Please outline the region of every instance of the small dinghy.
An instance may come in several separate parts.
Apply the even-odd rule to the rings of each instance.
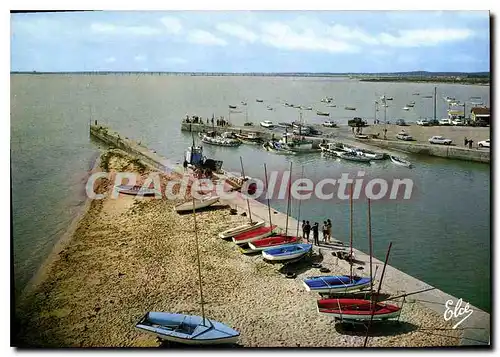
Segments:
[[[266,227],[262,226],[256,229],[249,231],[233,236],[233,242],[237,244],[243,244],[266,237],[272,234],[277,227],[278,226],[274,225],[270,227]]]
[[[252,251],[261,251],[272,247],[276,247],[287,244],[298,243],[299,238],[295,236],[273,236],[264,238],[247,243]]]
[[[237,235],[243,233],[254,230],[263,226],[264,226],[265,221],[261,221],[257,222],[250,222],[240,226],[226,230],[218,234],[221,239],[227,239]]]
[[[317,115],[320,116],[330,116],[330,113],[326,112],[317,111]]]
[[[153,334],[161,339],[179,343],[195,345],[230,344],[236,343],[240,334],[239,332],[220,322],[199,316],[164,312],[149,312],[134,326],[139,329]]]
[[[291,244],[278,247],[274,248],[270,248],[262,251],[263,258],[269,261],[285,261],[298,258],[304,256],[312,250],[312,244],[308,244],[304,243],[305,244]]]
[[[390,158],[393,163],[400,166],[404,166],[410,168],[411,168],[412,164],[408,161],[396,156],[390,155]]]
[[[154,196],[157,191],[154,189],[148,188],[144,188],[141,186],[137,185],[131,186],[133,185],[120,185],[115,187],[117,189],[119,193],[130,195],[145,196]]]
[[[199,200],[195,200],[194,207],[195,210],[204,208],[214,204],[215,203],[219,201],[219,196],[212,196],[208,195],[203,197],[203,198]],[[189,201],[175,206],[175,211],[179,213],[192,212],[193,210],[193,201]]]
[[[363,155],[359,155],[355,152],[353,151],[349,151],[351,152],[344,152],[339,154],[339,156],[340,158],[352,161],[363,162],[369,163],[371,160],[371,159]]]
[[[372,303],[370,300],[356,299],[322,299],[317,301],[317,307],[319,313],[327,314],[336,318],[344,320],[356,320],[360,321],[365,320],[370,320],[373,312],[373,320],[385,320],[391,318],[395,318],[399,316],[401,312],[401,308],[394,305],[377,302]],[[373,310],[373,304],[375,305]]]
[[[321,276],[309,277],[304,279],[303,283],[307,291],[311,291],[321,293],[346,293],[352,291],[361,289],[370,285],[371,279],[368,277],[366,278],[354,276],[352,278],[346,274],[342,276]]]

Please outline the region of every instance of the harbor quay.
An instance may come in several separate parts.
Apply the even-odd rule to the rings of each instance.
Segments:
[[[300,223],[292,217],[272,209],[271,222],[269,222],[269,207],[264,204],[240,194],[234,196],[229,200],[222,200],[223,203],[247,216],[251,215],[253,220],[261,220],[277,226],[284,232],[288,227],[287,234],[301,235]],[[175,169],[172,162],[131,139],[122,137],[116,132],[103,126],[91,125],[90,135],[110,146],[117,147],[117,141],[119,148],[149,162],[153,166],[167,171]],[[459,297],[454,297],[436,288],[431,290],[418,293],[408,298],[407,302],[416,299],[424,307],[444,319],[451,320],[454,325],[462,319],[458,316],[453,315],[454,311],[463,310],[466,303]],[[471,305],[467,308],[473,312],[458,327],[462,333],[459,345],[490,345],[490,315],[476,307]],[[428,284],[413,277],[395,268],[388,264],[383,279],[383,285],[385,289],[392,292],[407,293],[421,291],[432,287]],[[367,272],[367,265],[370,258],[368,254],[353,248],[356,268],[363,267],[363,272]],[[314,251],[330,258],[337,247],[327,244],[323,244],[314,247]],[[384,263],[373,256],[374,270],[379,271],[375,277],[379,277]],[[339,265],[348,270],[350,265],[347,261],[336,259],[334,264]],[[199,131],[202,127],[193,125],[192,129]],[[217,179],[225,179],[224,174],[219,174]],[[234,177],[225,177],[230,181],[234,181]],[[218,128],[223,132],[228,128]]]

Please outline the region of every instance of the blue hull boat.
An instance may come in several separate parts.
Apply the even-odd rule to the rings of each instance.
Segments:
[[[309,253],[312,249],[312,244],[290,244],[284,245],[279,247],[267,249],[262,251],[262,255],[264,259],[271,261],[285,261],[299,258]]]
[[[179,343],[195,345],[228,344],[236,343],[240,334],[239,332],[219,322],[198,316],[163,312],[149,312],[136,324],[136,328],[154,334],[161,339]]]
[[[366,277],[353,276],[352,278],[348,275],[341,276],[318,276],[305,278],[303,282],[305,286],[307,291],[312,291],[320,293],[344,293],[352,291],[361,289],[370,285],[371,279],[372,278]]]

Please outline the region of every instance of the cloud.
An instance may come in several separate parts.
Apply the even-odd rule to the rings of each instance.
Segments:
[[[114,57],[109,57],[105,59],[105,62],[108,63],[112,63],[116,61],[116,58]]]
[[[182,64],[187,63],[187,60],[183,58],[177,57],[170,57],[165,59],[165,62],[169,64]]]
[[[303,30],[301,33],[296,31],[286,24],[278,22],[274,22],[272,23],[267,23],[262,25],[261,30],[262,30],[261,41],[266,45],[278,48],[290,50],[320,51],[336,53],[337,52],[356,52],[360,49],[358,47],[343,41],[339,39],[335,39],[330,36],[316,34],[313,30],[309,29]]]
[[[226,46],[227,42],[223,39],[218,37],[207,31],[203,30],[193,30],[187,34],[187,41],[191,43],[205,45]]]
[[[237,24],[227,23],[223,23],[215,25],[217,30],[226,34],[240,39],[244,41],[252,43],[256,41],[258,37],[255,33],[242,26]]]
[[[434,46],[446,42],[453,42],[468,39],[474,35],[474,31],[464,28],[465,29],[443,28],[437,28],[433,29],[399,30],[397,36],[385,33],[379,34],[379,40],[381,44],[389,46],[402,47]]]
[[[144,36],[151,36],[160,34],[162,32],[157,28],[149,26],[118,26],[113,24],[105,23],[92,23],[90,26],[90,30],[95,33],[103,34],[116,35],[121,35]]]
[[[167,16],[160,19],[160,20],[163,24],[165,27],[167,32],[171,34],[178,34],[182,32],[183,27],[181,21],[177,18],[169,16]]]
[[[148,58],[144,55],[138,55],[134,57],[134,61],[141,62],[146,60]]]

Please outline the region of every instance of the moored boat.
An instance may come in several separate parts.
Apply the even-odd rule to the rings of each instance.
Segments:
[[[257,100],[255,101],[260,103],[264,101],[261,99],[255,99]]]
[[[208,195],[201,198],[202,199],[195,200],[194,204],[194,208],[195,210],[205,208],[214,204],[219,201],[219,196],[214,196]],[[187,202],[179,204],[175,206],[175,211],[179,213],[190,212],[194,211],[193,210],[193,202],[191,201],[187,201]]]
[[[409,167],[409,168],[413,165],[408,161],[397,156],[391,155],[390,156],[391,161],[397,165],[402,166]]]
[[[359,290],[369,286],[371,281],[369,277],[365,278],[357,276],[353,276],[352,278],[348,275],[343,275],[341,276],[319,276],[309,277],[304,279],[303,283],[307,291],[311,291],[321,293],[345,293],[356,290]]]
[[[263,139],[259,137],[257,133],[253,132],[248,132],[250,133],[242,134],[235,134],[236,137],[241,141],[245,143],[254,144],[259,144],[263,142]]]
[[[353,111],[357,109],[355,107],[351,107],[347,106],[346,105],[345,110],[349,110]]]
[[[224,324],[217,321],[199,316],[183,314],[162,312],[147,312],[135,326],[139,329],[155,335],[160,339],[179,343],[195,345],[233,344],[237,342],[240,333]]]
[[[330,113],[326,112],[317,111],[317,115],[320,116],[330,116]]]
[[[277,226],[273,225],[274,226],[261,226],[256,229],[235,235],[232,239],[234,243],[239,244],[243,244],[269,236],[276,230]]]
[[[265,260],[277,262],[285,261],[300,258],[304,256],[312,250],[312,244],[301,243],[303,244],[289,244],[274,248],[269,248],[262,251],[262,255]]]
[[[386,158],[385,154],[381,153],[374,152],[370,150],[366,149],[359,148],[355,149],[358,154],[359,155],[363,155],[371,159],[372,160],[382,160]]]
[[[262,146],[264,150],[275,153],[280,154],[292,154],[290,155],[296,154],[296,151],[294,151],[290,150],[289,146],[283,143],[275,141],[267,141],[269,142],[265,142]]]
[[[370,319],[377,320],[385,320],[391,318],[397,318],[401,312],[401,308],[395,305],[378,302],[371,302],[370,300],[356,299],[322,299],[317,301],[317,308],[319,313],[326,314],[335,318],[345,320],[369,321]]]
[[[342,159],[350,160],[351,161],[364,162],[369,163],[371,159],[363,155],[357,155],[359,154],[353,151],[348,151],[350,152],[344,152],[339,155]]]
[[[235,109],[238,107],[234,105],[229,105],[229,108],[231,109]]]
[[[219,238],[224,239],[232,238],[233,237],[239,234],[251,231],[259,228],[263,226],[264,226],[265,222],[263,221],[255,221],[253,222],[249,222],[247,223],[234,228],[229,229],[219,233]]]

